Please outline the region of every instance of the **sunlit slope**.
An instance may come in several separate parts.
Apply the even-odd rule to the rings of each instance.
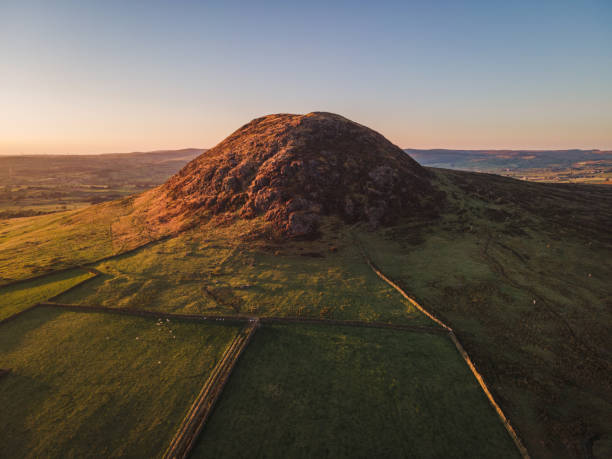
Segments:
[[[135,308],[185,313],[236,314],[388,322],[430,326],[435,325],[374,274],[347,230],[332,218],[325,227],[324,236],[316,241],[274,241],[248,240],[258,221],[238,221],[230,226],[218,227],[210,225],[187,231],[176,237],[94,265],[103,275],[57,298],[57,302],[90,305]]]
[[[360,243],[370,258],[386,273],[454,329],[491,387],[498,401],[535,457],[581,457],[585,448],[592,448],[595,456],[608,457],[612,451],[611,398],[612,394],[610,342],[612,279],[612,192],[603,187],[546,185],[521,182],[491,175],[430,169],[436,174],[435,187],[447,194],[440,212],[408,216],[392,226],[371,231],[364,225],[349,225],[336,218],[323,217],[318,240],[276,240],[266,229],[264,219],[243,220],[235,216],[203,222],[170,238],[93,265],[103,274],[59,297],[59,302],[187,313],[235,314],[373,321],[435,326],[372,273],[361,253]],[[124,216],[114,221],[116,206],[99,213],[102,221],[111,221],[113,242],[100,231],[100,247],[80,238],[95,216],[79,213],[20,220],[0,228],[0,245],[13,251],[1,256],[4,269],[20,270],[22,276],[36,271],[35,264],[40,258],[43,269],[78,264],[85,258],[96,259],[160,237],[138,223],[138,206],[119,201]],[[130,244],[116,243],[120,227],[125,235],[135,235]],[[44,228],[64,228],[57,239]],[[25,225],[26,233],[11,225]],[[48,262],[61,254],[58,264]],[[63,243],[69,237],[75,244]]]
[[[0,285],[16,280],[24,279],[62,269],[73,267],[126,251],[164,235],[153,228],[143,225],[133,202],[138,198],[140,203],[144,198],[138,197],[96,205],[81,210],[34,217],[0,220]]]

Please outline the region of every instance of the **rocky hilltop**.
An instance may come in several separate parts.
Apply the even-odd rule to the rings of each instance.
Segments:
[[[162,222],[188,215],[216,215],[227,213],[244,218],[264,217],[280,235],[292,237],[308,237],[316,234],[320,216],[336,215],[348,222],[364,221],[373,227],[389,224],[400,216],[433,207],[440,196],[430,183],[430,174],[403,151],[377,132],[336,114],[315,112],[304,115],[278,114],[265,116],[254,120],[239,129],[219,144],[193,160],[161,187],[155,190],[165,208],[155,217]]]

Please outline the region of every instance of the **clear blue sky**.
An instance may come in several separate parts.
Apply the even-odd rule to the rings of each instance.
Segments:
[[[302,113],[318,110],[337,112],[376,129],[402,147],[491,148],[612,148],[612,1],[368,1],[362,2],[306,1],[211,2],[171,1],[56,1],[0,0],[0,153],[84,153],[212,146],[253,117],[276,112]]]

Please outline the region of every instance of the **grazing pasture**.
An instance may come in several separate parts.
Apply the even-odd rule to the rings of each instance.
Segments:
[[[238,364],[194,452],[193,457],[497,457],[519,457],[516,448],[470,372],[446,335],[364,328],[300,325],[263,326],[257,333]]]
[[[159,457],[166,448],[209,373],[239,330],[237,325],[210,325],[199,322],[171,321],[93,312],[70,312],[57,308],[44,307],[32,310],[9,322],[0,325],[0,367],[12,370],[0,380],[0,439],[2,457]]]

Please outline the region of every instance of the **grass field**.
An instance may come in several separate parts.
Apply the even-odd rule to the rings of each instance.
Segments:
[[[99,313],[66,312],[60,309],[39,308],[0,326],[0,368],[12,368],[11,373],[0,380],[0,457],[159,457],[165,450],[188,408],[210,371],[238,330],[235,326],[173,321],[157,325],[155,319],[121,316]]]
[[[527,151],[497,150],[482,151],[476,150],[411,150],[405,150],[422,165],[443,168],[490,173],[529,181],[563,183],[612,184],[612,151],[588,150]]]
[[[518,457],[514,444],[447,336],[359,328],[297,325],[293,326],[266,326],[259,330],[237,366],[195,450],[193,457],[498,457]]]
[[[458,174],[461,187],[471,192],[465,196],[454,180],[454,173],[440,173],[452,201],[439,219],[430,221],[409,220],[379,233],[363,231],[358,234],[376,264],[400,284],[423,305],[453,327],[492,388],[503,408],[517,427],[534,457],[582,457],[586,445],[593,441],[594,457],[609,457],[612,452],[612,426],[609,415],[612,410],[612,363],[609,326],[612,322],[610,278],[612,274],[610,233],[606,228],[612,212],[610,198],[594,189],[590,195],[584,187],[548,188],[474,174]],[[452,200],[453,194],[461,199]]]
[[[105,203],[74,211],[63,212],[40,216],[0,220],[0,285],[63,269],[70,268],[122,253],[159,238],[163,234],[152,234],[149,226],[143,222],[141,216],[135,214],[133,199],[127,198],[122,200]]]
[[[100,205],[95,213],[87,209],[41,216],[6,220],[0,220],[0,284],[14,280],[23,279],[88,262],[110,255],[114,252],[111,229],[111,223],[129,211],[127,207],[117,203]]]
[[[77,288],[59,298],[59,302],[142,308],[186,313],[253,314],[264,316],[294,316],[434,325],[392,289],[378,279],[368,266],[358,248],[340,235],[313,242],[286,243],[275,248],[244,241],[238,236],[251,226],[238,224],[230,227],[205,231],[197,229],[138,251],[94,265],[104,274],[81,288]]]
[[[93,273],[79,269],[75,269],[57,273],[8,286],[0,287],[0,321],[35,304],[46,300],[92,277]]]

